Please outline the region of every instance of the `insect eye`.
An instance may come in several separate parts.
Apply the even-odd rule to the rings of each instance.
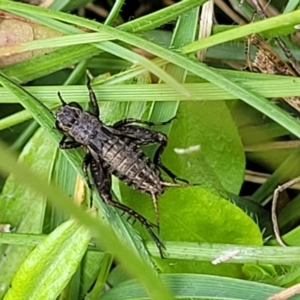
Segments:
[[[68,106],[74,107],[79,109],[82,110],[82,107],[76,102],[72,102],[68,103]]]

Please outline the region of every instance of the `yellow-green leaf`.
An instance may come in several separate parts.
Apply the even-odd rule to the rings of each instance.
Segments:
[[[12,281],[12,284],[4,299],[7,300],[29,299],[33,300],[35,299],[39,300],[44,299],[51,300],[57,297],[69,281],[72,276],[75,272],[87,248],[90,239],[90,235],[88,231],[85,227],[81,226],[74,220],[69,220],[58,227],[38,246],[31,252],[18,271]]]

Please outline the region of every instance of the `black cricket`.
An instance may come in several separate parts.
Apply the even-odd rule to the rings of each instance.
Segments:
[[[92,178],[100,196],[104,202],[119,209],[141,223],[145,227],[156,244],[162,258],[164,245],[153,231],[154,226],[159,228],[159,219],[158,212],[157,197],[163,193],[166,187],[171,186],[183,186],[175,182],[178,180],[188,183],[186,180],[179,178],[161,163],[161,156],[167,144],[168,139],[165,134],[146,128],[134,124],[144,124],[149,126],[158,125],[164,125],[172,121],[174,118],[166,122],[156,123],[130,118],[121,120],[110,126],[103,123],[99,118],[99,109],[96,97],[88,81],[87,86],[89,93],[91,111],[84,111],[78,103],[74,102],[66,103],[58,92],[62,105],[55,114],[57,129],[64,133],[59,145],[61,149],[69,149],[84,146],[88,151],[83,162],[83,170],[87,180],[88,185],[92,189],[88,174],[88,168],[89,168]],[[156,217],[157,226],[141,215],[127,206],[114,200],[111,193],[111,175],[114,175],[128,185],[142,192],[150,194],[153,201]],[[154,155],[153,161],[143,153],[139,146],[148,144],[158,143],[159,147]],[[161,174],[162,169],[173,181],[173,183],[163,181]],[[66,141],[69,136],[72,140]]]

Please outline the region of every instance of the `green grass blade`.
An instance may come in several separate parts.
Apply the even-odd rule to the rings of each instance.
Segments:
[[[75,34],[67,36],[63,36],[50,38],[37,40],[19,44],[16,46],[7,46],[1,47],[0,52],[0,56],[11,55],[17,53],[23,53],[23,52],[36,50],[48,48],[51,44],[51,48],[64,47],[75,45],[87,44],[91,43],[107,41],[113,39],[111,36],[104,33],[87,33],[83,34]]]
[[[202,49],[207,48],[236,39],[242,38],[249,35],[253,33],[258,33],[263,32],[269,30],[277,30],[282,28],[283,24],[292,28],[299,23],[300,14],[299,10],[293,12],[266,19],[264,20],[241,26],[237,28],[228,30],[224,32],[208,37],[200,41],[197,41],[181,48],[181,52],[184,54],[191,53]]]
[[[203,5],[208,0],[185,0],[169,6],[158,11],[118,26],[119,29],[125,30],[129,32],[139,32],[153,29],[158,27],[180,16],[196,7]]]
[[[276,293],[281,291],[284,289],[274,286],[260,283],[237,279],[216,276],[193,274],[180,274],[164,274],[160,275],[163,281],[177,298],[178,299],[197,299],[232,300],[247,300],[251,299],[260,300],[264,300]],[[104,295],[99,299],[104,300],[116,300],[114,299],[127,300],[131,299],[140,300],[150,300],[141,286],[134,279],[120,284]],[[300,296],[296,295],[289,299],[293,300],[299,300]]]
[[[47,60],[43,55],[31,59],[31,60],[18,63],[14,65],[3,68],[2,71],[5,75],[13,79],[19,83],[26,82],[46,75],[70,66],[80,61],[85,60],[98,54],[100,50],[90,45],[79,45],[75,47],[71,46],[56,50],[47,54]]]
[[[125,1],[123,0],[116,0],[112,8],[109,13],[109,14],[104,23],[106,25],[112,26],[114,21],[118,18],[120,12]]]

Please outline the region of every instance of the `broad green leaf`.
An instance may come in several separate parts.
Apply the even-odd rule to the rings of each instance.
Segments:
[[[45,211],[45,197],[29,189],[15,181],[14,176],[9,176],[0,197],[0,223],[6,223],[11,224],[12,228],[19,233],[40,234],[43,232],[43,223]],[[53,162],[57,148],[53,142],[43,129],[39,129],[27,144],[20,155],[19,160],[31,167],[32,171],[50,180]],[[2,245],[0,247],[1,260],[0,263],[0,280],[2,283],[2,288],[0,291],[0,299],[9,287],[12,277],[24,259],[32,249],[32,247],[9,245]]]
[[[161,215],[161,234],[165,240],[190,241],[195,241],[209,243],[219,243],[242,244],[246,245],[252,243],[258,245],[262,243],[261,234],[253,220],[240,209],[226,200],[200,187],[183,187],[181,188],[170,188],[161,196],[159,201],[160,207],[163,212]],[[247,228],[247,231],[240,230],[240,226]]]
[[[226,200],[206,190],[199,187],[192,188],[170,189],[160,198],[161,220],[161,235],[163,240],[204,242],[213,243],[224,243],[250,245],[262,245],[262,238],[260,230],[255,222],[240,209]],[[232,277],[241,277],[240,266],[235,265],[221,265],[215,266],[210,263],[200,263],[172,260],[166,262],[162,259],[159,264],[165,272],[193,272],[211,274],[220,274]],[[241,230],[241,228],[247,228],[247,230]]]
[[[198,186],[192,187],[170,188],[158,199],[160,215],[160,236],[163,241],[185,241],[202,243],[225,243],[245,245],[263,245],[262,236],[258,226],[246,213],[230,202],[211,192]],[[242,277],[241,266],[235,265],[221,265],[215,266],[208,262],[200,262],[179,260],[159,259],[156,262],[163,272],[190,272],[212,274],[235,277]],[[155,222],[153,207],[150,195],[142,195],[139,191],[134,191],[122,185],[122,191],[123,201],[143,215]],[[147,233],[143,230],[145,239],[149,240],[150,238]]]
[[[88,229],[82,225],[80,225],[74,220],[69,220],[58,227],[50,234],[31,252],[15,275],[12,281],[11,287],[5,296],[4,300],[33,299],[48,299],[46,300],[56,299],[73,275],[78,267],[90,241],[90,235]]]
[[[227,197],[231,200],[230,201],[236,205],[249,215],[258,225],[260,228],[265,238],[269,237],[273,232],[273,228],[271,220],[271,215],[268,209],[258,204],[252,200],[246,197],[242,197],[229,193],[227,193]]]
[[[173,170],[179,177],[188,179],[192,183],[201,183],[208,187],[218,187],[220,181],[222,187],[229,192],[238,194],[244,179],[245,163],[245,158],[242,144],[238,132],[231,115],[225,103],[220,101],[214,102],[182,102],[178,110],[177,119],[173,122],[173,126],[169,138],[169,144],[162,161]],[[173,151],[177,148],[182,149],[186,149],[192,146],[196,146],[200,149],[190,155],[178,154]],[[189,161],[192,154],[193,159]]]

